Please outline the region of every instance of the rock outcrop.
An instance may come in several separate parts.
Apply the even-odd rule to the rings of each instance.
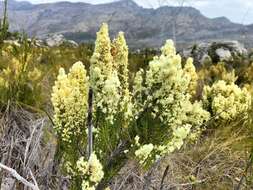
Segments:
[[[186,49],[182,51],[183,58],[184,57],[193,57],[196,66],[200,66],[204,64],[205,61],[209,59],[210,60],[214,62],[224,61],[228,61],[233,59],[236,56],[247,55],[247,49],[245,49],[244,45],[240,43],[237,41],[219,41],[217,42],[205,42],[197,44]]]
[[[63,44],[65,44],[69,45],[73,47],[77,47],[78,45],[75,41],[71,40],[64,39],[66,38],[61,34],[55,34],[53,35],[52,35],[45,39],[45,41],[46,45],[50,47],[59,46]]]

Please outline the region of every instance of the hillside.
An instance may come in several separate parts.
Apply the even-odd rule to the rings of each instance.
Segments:
[[[26,31],[29,35],[44,38],[49,34],[61,33],[66,37],[72,40],[79,41],[94,41],[96,32],[103,21],[109,23],[113,37],[119,31],[124,31],[130,47],[137,47],[150,46],[157,47],[161,45],[164,40],[173,37],[173,24],[176,18],[176,31],[177,42],[186,43],[208,40],[231,39],[249,43],[252,34],[251,30],[252,26],[246,26],[234,23],[223,17],[211,19],[204,16],[201,12],[194,8],[190,7],[163,7],[156,9],[149,9],[141,7],[132,0],[123,0],[111,3],[95,5],[84,3],[78,3],[62,2],[56,3],[34,4],[12,0],[10,0],[8,9],[11,28],[12,31]]]

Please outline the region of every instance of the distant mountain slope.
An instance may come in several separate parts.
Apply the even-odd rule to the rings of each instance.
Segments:
[[[249,41],[252,37],[251,26],[245,26],[233,23],[224,17],[212,19],[205,17],[197,9],[190,7],[163,7],[156,9],[148,9],[140,7],[133,0],[123,0],[106,4],[95,5],[84,3],[75,3],[65,2],[41,4],[32,4],[28,2],[18,2],[14,0],[9,0],[9,17],[11,26],[11,30],[24,30],[30,35],[41,37],[45,37],[49,34],[58,33],[64,34],[67,38],[79,41],[87,41],[94,40],[97,31],[101,23],[105,22],[109,23],[111,34],[114,35],[121,30],[125,32],[130,45],[135,47],[152,46],[159,46],[163,43],[165,39],[173,37],[173,21],[176,17],[176,31],[177,42],[186,43],[202,40],[233,39]],[[243,34],[247,34],[247,39],[244,38]],[[175,15],[179,13],[177,17]]]

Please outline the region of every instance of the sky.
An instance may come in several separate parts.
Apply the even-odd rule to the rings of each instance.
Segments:
[[[223,16],[224,16],[230,19],[231,21],[242,24],[253,24],[253,0],[134,0],[135,2],[144,7],[150,7],[154,8],[158,7],[159,3],[161,5],[167,5],[176,6],[181,5],[184,1],[183,5],[186,6],[190,6],[194,7],[198,9],[206,16],[212,18]],[[81,2],[85,2],[95,4],[111,2],[116,0],[64,0],[66,1]],[[48,2],[63,1],[61,0],[27,0],[33,3],[44,3]]]

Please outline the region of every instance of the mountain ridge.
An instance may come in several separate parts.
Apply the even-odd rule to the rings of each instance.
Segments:
[[[77,41],[94,41],[96,33],[102,22],[108,22],[112,36],[115,36],[120,31],[124,31],[126,35],[129,45],[133,47],[140,47],[147,46],[158,47],[167,39],[176,36],[178,43],[194,43],[200,41],[221,40],[223,39],[236,40],[249,42],[248,38],[251,39],[252,35],[251,29],[253,25],[243,25],[232,22],[225,17],[209,18],[205,16],[198,10],[192,7],[171,7],[167,6],[161,7],[155,9],[151,8],[144,8],[140,6],[132,0],[122,0],[114,2],[95,5],[94,4],[78,2],[70,2],[66,1],[51,3],[33,4],[29,2],[10,0],[8,8],[9,11],[10,27],[12,31],[25,31],[31,36],[36,36],[40,38],[45,38],[49,35],[54,34],[62,34],[69,39]],[[172,29],[175,25],[176,30]],[[247,39],[243,39],[246,35]]]

